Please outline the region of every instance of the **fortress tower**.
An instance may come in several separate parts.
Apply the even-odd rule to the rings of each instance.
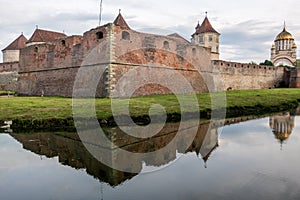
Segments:
[[[220,33],[217,32],[212,26],[206,15],[204,20],[200,26],[199,22],[196,28],[196,32],[192,35],[192,44],[194,44],[211,49],[211,60],[219,60],[219,41]]]
[[[3,54],[3,62],[6,63],[15,62],[19,62],[20,54],[20,49],[24,48],[26,45],[27,40],[25,36],[22,33],[21,35],[4,49],[2,50]]]
[[[297,58],[296,51],[297,51],[297,47],[295,43],[294,39],[291,33],[290,33],[286,30],[286,26],[284,23],[284,27],[282,32],[278,34],[275,40],[275,44],[272,45],[271,52],[271,60],[275,66],[285,65],[288,66],[295,66]]]

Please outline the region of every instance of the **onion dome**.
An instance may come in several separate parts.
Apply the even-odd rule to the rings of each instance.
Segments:
[[[277,36],[275,40],[275,42],[281,40],[294,40],[293,36],[292,35],[292,34],[287,31],[286,32],[286,28],[285,25],[283,31],[279,34]]]

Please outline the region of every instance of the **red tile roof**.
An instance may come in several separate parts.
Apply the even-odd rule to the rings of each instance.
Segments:
[[[22,33],[20,36],[9,45],[4,49],[1,51],[12,50],[19,50],[25,47],[26,45],[27,39]]]
[[[202,24],[201,23],[201,27],[199,23],[198,24],[196,28],[196,33],[194,34],[209,33],[215,33],[219,34],[212,26],[207,17],[206,16]]]
[[[119,14],[113,23],[116,25],[121,26],[121,27],[126,29],[130,29],[130,28],[126,22],[120,12]]]
[[[52,42],[56,40],[57,39],[66,37],[68,36],[63,33],[62,33],[51,31],[46,30],[36,29],[32,36],[31,37],[27,42],[27,43],[38,42]]]

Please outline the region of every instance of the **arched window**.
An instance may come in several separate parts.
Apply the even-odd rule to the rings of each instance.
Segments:
[[[169,42],[168,41],[164,41],[163,46],[164,44],[164,49],[169,49]]]
[[[38,52],[38,47],[35,47],[34,52],[38,53],[36,52]]]
[[[66,41],[64,40],[61,41],[62,46],[66,46]]]
[[[102,31],[100,31],[96,33],[97,39],[100,40],[98,39],[103,39],[104,35]]]
[[[130,35],[127,31],[123,31],[122,34],[122,39],[125,40],[130,40]]]

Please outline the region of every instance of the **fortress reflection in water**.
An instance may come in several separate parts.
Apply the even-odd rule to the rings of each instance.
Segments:
[[[22,134],[11,133],[11,136],[21,143],[24,148],[36,154],[50,158],[57,156],[61,164],[70,166],[76,169],[86,169],[86,172],[95,178],[114,187],[136,176],[137,174],[122,172],[111,168],[101,163],[87,151],[85,147],[76,133],[44,133]],[[176,159],[177,153],[182,154],[190,152],[194,152],[205,161],[205,166],[209,158],[219,145],[219,130],[220,126],[218,122],[214,123],[211,128],[208,122],[201,122],[197,130],[197,134],[190,147],[186,150],[182,149],[182,143],[187,142],[190,136],[189,131],[193,131],[195,127],[189,127],[189,122],[185,122],[186,129],[182,137],[177,141],[173,147],[163,154],[159,153],[150,158],[142,157],[134,161],[135,167],[141,172],[144,165],[157,167],[165,165]],[[124,134],[120,129],[116,128],[110,129],[106,131],[107,136],[118,146],[125,150],[132,152],[153,152],[167,145],[176,136],[179,124],[167,124],[159,134],[150,139],[137,139]],[[270,117],[270,125],[276,138],[282,143],[291,136],[295,123],[295,115],[300,112],[292,112],[275,115]],[[119,158],[112,149],[110,154],[104,155],[113,163],[118,159],[132,159],[130,158]],[[224,123],[231,124],[249,120],[255,117],[247,117],[243,118],[229,119]],[[103,147],[96,147],[100,149]]]

